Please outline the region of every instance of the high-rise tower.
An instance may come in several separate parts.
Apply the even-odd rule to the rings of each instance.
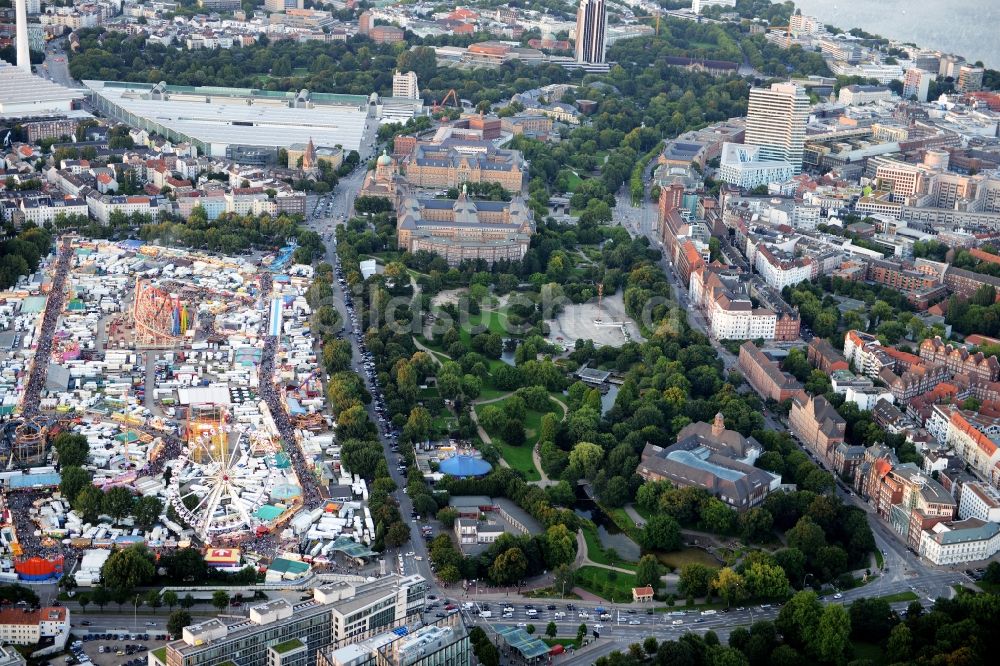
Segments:
[[[767,160],[781,160],[789,162],[797,174],[801,171],[803,160],[803,151],[810,104],[809,99],[804,89],[791,83],[777,83],[768,88],[754,88],[750,90],[745,139],[745,145],[760,146],[760,156]]]
[[[605,62],[605,41],[606,9],[605,0],[580,0],[577,17],[575,55],[577,63],[600,64]]]

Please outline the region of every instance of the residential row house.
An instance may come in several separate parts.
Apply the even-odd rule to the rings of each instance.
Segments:
[[[988,382],[995,382],[1000,380],[1000,363],[996,356],[985,356],[982,352],[970,353],[966,347],[944,343],[940,337],[924,339],[919,347],[919,354],[921,358],[931,362],[942,364],[953,374],[966,374],[976,379]]]
[[[803,392],[803,386],[790,374],[782,371],[778,363],[769,358],[750,340],[741,345],[739,355],[739,368],[750,385],[762,398],[779,402],[789,400]]]

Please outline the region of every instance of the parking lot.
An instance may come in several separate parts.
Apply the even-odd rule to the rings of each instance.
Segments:
[[[70,648],[75,658],[69,662],[62,658],[49,662],[63,666],[68,663],[87,663],[87,659],[98,666],[141,666],[148,662],[148,652],[166,644],[167,635],[160,629],[151,634],[100,633],[88,634],[75,639]]]

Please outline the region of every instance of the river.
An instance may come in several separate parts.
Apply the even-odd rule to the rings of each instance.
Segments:
[[[981,60],[990,68],[1000,68],[1000,42],[997,38],[997,31],[1000,24],[1000,3],[995,0],[796,0],[796,6],[806,15],[814,16],[829,24],[845,30],[856,27],[884,37],[914,43],[921,47],[961,55],[971,62]]]

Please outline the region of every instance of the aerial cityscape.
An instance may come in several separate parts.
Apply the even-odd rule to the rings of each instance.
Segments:
[[[872,3],[750,0],[473,0],[459,5],[371,0],[0,0],[0,645],[0,666],[625,666],[960,665],[995,664],[1000,626],[1000,71],[997,6],[963,0]]]

